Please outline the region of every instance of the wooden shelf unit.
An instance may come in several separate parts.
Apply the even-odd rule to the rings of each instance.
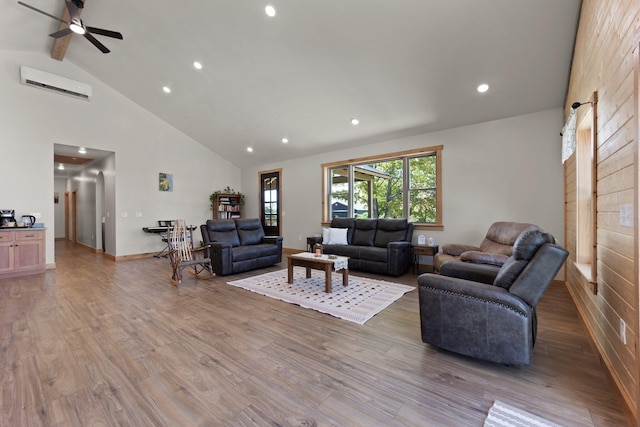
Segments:
[[[241,201],[241,196],[236,194],[218,194],[214,203],[213,219],[230,219],[241,218],[241,210],[242,206]]]

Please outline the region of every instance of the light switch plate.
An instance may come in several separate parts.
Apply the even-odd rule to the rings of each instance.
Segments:
[[[629,205],[619,205],[619,222],[621,226],[629,227],[633,227],[633,215],[634,217],[633,209],[633,205],[627,204]]]

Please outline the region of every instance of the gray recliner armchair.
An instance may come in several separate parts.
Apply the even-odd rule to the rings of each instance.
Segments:
[[[531,365],[537,327],[535,307],[563,264],[569,254],[565,249],[555,244],[553,236],[534,225],[525,229],[515,241],[512,255],[498,271],[488,265],[453,262],[447,262],[441,266],[440,274],[422,274],[418,279],[422,341],[443,349],[480,359],[508,365]]]

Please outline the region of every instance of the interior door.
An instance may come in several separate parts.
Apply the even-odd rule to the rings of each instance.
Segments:
[[[280,170],[260,172],[260,217],[265,234],[269,236],[281,236],[281,168]]]
[[[65,238],[73,242],[77,242],[77,190],[74,190],[70,192],[65,192]]]

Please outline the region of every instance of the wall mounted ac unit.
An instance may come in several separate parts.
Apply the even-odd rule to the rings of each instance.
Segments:
[[[21,66],[20,70],[21,82],[22,84],[56,92],[82,99],[89,100],[92,94],[92,88],[90,85],[53,74],[35,69],[25,66]]]

